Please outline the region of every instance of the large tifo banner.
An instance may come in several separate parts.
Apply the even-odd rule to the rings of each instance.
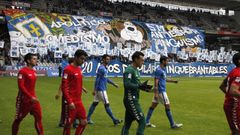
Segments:
[[[215,64],[201,63],[198,62],[194,63],[171,63],[167,66],[166,70],[168,76],[176,77],[180,76],[199,77],[221,77],[225,76],[234,68],[234,64]],[[115,77],[122,77],[123,73],[128,65],[117,60],[112,60],[109,65],[108,68],[108,76]],[[95,76],[98,68],[101,64],[100,61],[96,60],[97,59],[92,59],[83,64],[82,69],[83,75],[92,77]],[[139,69],[142,76],[146,76],[150,77],[154,76],[154,73],[155,69],[160,65],[154,62],[145,62],[145,64]],[[47,67],[40,66],[36,67],[37,72],[38,71],[42,71],[39,73],[45,73],[45,76],[53,77],[54,76],[58,76],[59,74],[58,67]],[[16,75],[17,71],[22,67],[11,66],[7,66],[6,70],[11,76]]]
[[[156,24],[133,21],[114,20],[101,18],[90,16],[77,16],[51,13],[47,13],[32,11],[26,11],[10,9],[8,10],[4,10],[8,24],[9,31],[11,42],[11,48],[10,53],[11,57],[19,57],[20,55],[24,55],[29,52],[36,53],[40,53],[40,55],[47,54],[49,50],[55,52],[55,58],[59,58],[63,54],[67,54],[71,57],[74,53],[76,49],[82,49],[86,51],[91,55],[97,55],[95,56],[106,54],[117,56],[122,55],[125,57],[129,57],[133,52],[141,50],[148,57],[152,59],[159,59],[159,53],[165,54],[175,52],[181,48],[179,47],[196,47],[203,48],[205,47],[204,34],[198,29],[190,27],[180,26],[168,24]]]

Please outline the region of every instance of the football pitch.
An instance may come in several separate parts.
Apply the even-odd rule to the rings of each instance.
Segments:
[[[229,130],[223,110],[224,95],[218,88],[223,78],[185,78],[172,78],[180,82],[177,84],[167,84],[167,92],[170,100],[172,113],[175,121],[183,124],[183,128],[175,130],[170,129],[169,123],[165,114],[164,106],[160,104],[155,110],[152,117],[151,122],[157,126],[156,128],[146,128],[145,135],[225,135],[229,134]],[[38,98],[41,104],[43,115],[43,124],[45,135],[62,135],[62,128],[57,127],[59,121],[61,106],[61,100],[55,100],[55,96],[59,87],[60,78],[56,78],[38,77],[36,88]],[[0,80],[0,132],[1,135],[11,135],[11,125],[16,111],[15,107],[16,97],[18,92],[16,78],[12,77],[1,77]],[[84,135],[120,135],[122,124],[118,126],[114,126],[107,114],[102,103],[100,103],[97,107],[91,119],[96,123],[93,125],[88,125],[85,131]],[[122,78],[111,78],[121,87],[117,89],[110,85],[108,85],[108,96],[113,113],[117,118],[124,119],[124,113],[125,111],[123,103],[123,87]],[[34,126],[34,118],[29,114],[22,122],[20,126],[19,135],[35,135],[36,133]],[[82,95],[83,102],[87,111],[88,111],[89,107],[93,100],[92,94],[94,83],[94,78],[89,78],[85,77],[83,81],[84,85],[87,89],[89,93]],[[153,93],[140,92],[140,103],[144,112],[145,116],[152,100]],[[136,135],[137,122],[134,122],[130,130],[130,135]],[[153,84],[153,78],[143,78],[142,81],[148,79],[150,80],[150,84]],[[74,134],[73,129],[71,134]]]

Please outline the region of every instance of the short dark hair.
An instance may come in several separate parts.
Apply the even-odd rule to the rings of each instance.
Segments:
[[[160,63],[162,63],[162,62],[167,60],[169,58],[165,56],[161,56],[160,59]]]
[[[33,56],[37,56],[37,54],[29,53],[28,53],[24,56],[24,60],[27,64],[29,59],[30,61]]]
[[[75,53],[74,56],[75,57],[87,56],[86,57],[89,55],[83,50],[78,49]]]
[[[136,59],[140,58],[140,56],[144,56],[144,54],[142,52],[138,51],[134,52],[134,54],[132,56],[132,61],[134,61]]]
[[[70,64],[75,60],[73,58],[68,58],[68,63]]]
[[[108,58],[106,57],[110,57],[110,55],[106,54],[105,53],[102,57],[102,60]]]
[[[239,59],[240,61],[240,53],[236,53],[236,55],[235,53],[232,59],[233,62],[237,67],[240,66]]]

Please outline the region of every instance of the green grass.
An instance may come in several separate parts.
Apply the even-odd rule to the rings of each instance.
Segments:
[[[156,124],[157,128],[148,128],[144,131],[146,135],[226,135],[230,132],[227,123],[223,110],[224,95],[217,89],[222,79],[223,78],[173,78],[179,80],[179,84],[167,84],[167,91],[171,104],[171,108],[175,122],[180,122],[184,124],[183,128],[178,130],[173,130],[169,128],[169,124],[165,114],[164,107],[160,104],[156,109],[151,120],[152,123]],[[58,135],[62,134],[62,129],[57,127],[59,120],[61,101],[54,98],[59,86],[60,78],[53,78],[39,77],[37,81],[36,91],[42,107],[43,117],[43,122],[44,130],[46,135]],[[18,89],[17,88],[16,78],[11,78],[7,77],[5,78],[0,78],[0,120],[2,121],[0,124],[0,134],[7,135],[11,134],[11,126],[15,113],[15,103]],[[94,113],[92,118],[95,123],[94,125],[90,125],[86,128],[85,135],[106,135],[119,134],[123,125],[114,127],[112,122],[105,112],[103,104],[99,104]],[[112,110],[115,116],[124,120],[124,107],[122,102],[123,96],[122,78],[114,78],[113,80],[119,84],[121,88],[116,89],[111,86],[108,87],[108,94]],[[19,135],[32,135],[36,134],[33,123],[33,117],[29,114],[22,122],[20,126],[20,131]],[[87,111],[93,100],[93,96],[91,94],[93,87],[93,78],[84,78],[84,86],[89,90],[88,94],[83,94],[83,101]],[[153,94],[149,93],[141,92],[140,103],[146,115],[148,109],[151,103]],[[130,131],[130,135],[134,135],[138,124],[134,122]],[[153,83],[152,79],[150,83]]]

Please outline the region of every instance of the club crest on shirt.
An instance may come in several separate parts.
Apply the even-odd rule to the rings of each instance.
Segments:
[[[132,74],[128,74],[128,78],[131,79],[132,78]]]
[[[64,79],[67,79],[68,78],[68,74],[65,73],[64,75]]]
[[[240,82],[240,77],[236,77],[235,82],[239,82],[238,83]]]

